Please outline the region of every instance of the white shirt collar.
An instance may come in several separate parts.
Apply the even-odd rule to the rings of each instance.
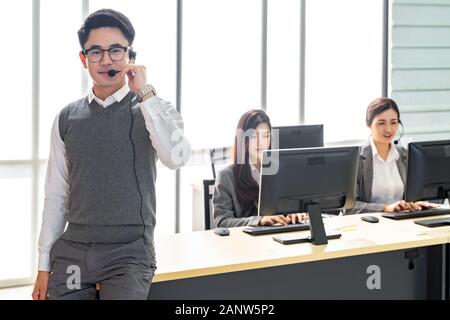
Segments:
[[[91,103],[93,99],[94,100],[101,106],[106,107],[114,103],[115,102],[120,102],[130,91],[129,87],[127,83],[125,83],[123,87],[122,87],[110,96],[105,99],[106,100],[102,100],[96,96],[95,95],[92,88],[90,91],[88,97],[88,102]]]
[[[399,153],[395,146],[391,141],[390,146],[390,148],[386,161],[380,157],[379,153],[373,140],[371,136],[370,141],[372,151],[372,155],[374,159],[377,158],[382,161],[384,162],[397,161],[399,158]]]

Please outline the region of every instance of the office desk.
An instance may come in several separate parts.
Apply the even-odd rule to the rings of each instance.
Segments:
[[[396,221],[380,217],[380,223],[372,224],[360,220],[361,215],[348,216],[324,219],[326,228],[339,228],[343,238],[336,240],[330,240],[327,245],[315,246],[308,243],[288,245],[283,245],[272,240],[273,235],[253,236],[243,233],[241,228],[231,228],[229,237],[220,237],[209,231],[161,236],[155,237],[158,266],[149,295],[149,299],[424,299],[428,298],[439,299],[443,297],[446,266],[446,250],[449,237],[449,230],[431,229],[417,225],[411,220]],[[372,266],[379,267],[381,288],[368,289],[372,280]],[[308,230],[296,234],[306,236]]]

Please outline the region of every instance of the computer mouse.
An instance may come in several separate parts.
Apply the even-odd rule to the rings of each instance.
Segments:
[[[365,216],[361,217],[361,220],[371,223],[378,223],[379,221],[378,217],[374,216],[372,216],[368,215],[370,216]]]
[[[220,236],[228,236],[230,233],[228,228],[223,228],[224,227],[220,228],[217,228],[214,230],[215,234],[219,235]]]

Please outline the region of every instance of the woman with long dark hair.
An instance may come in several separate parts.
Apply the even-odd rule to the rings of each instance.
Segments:
[[[271,126],[270,119],[263,110],[257,109],[249,111],[242,115],[238,123],[235,136],[235,140],[233,152],[233,164],[227,167],[220,172],[216,181],[213,202],[214,218],[216,227],[235,227],[248,225],[252,226],[296,223],[305,220],[306,214],[298,214],[263,216],[258,216],[257,208],[258,202],[261,161],[262,151],[270,149],[271,143]]]

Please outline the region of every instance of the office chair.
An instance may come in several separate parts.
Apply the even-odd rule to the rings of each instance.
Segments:
[[[231,157],[231,147],[223,147],[221,148],[213,148],[209,150],[209,153],[211,165],[213,179],[207,179],[203,180],[203,190],[204,212],[204,222],[205,230],[209,230],[214,228],[213,214],[211,209],[212,205],[211,203],[213,195],[209,192],[210,186],[214,186],[216,178],[216,164],[229,164]]]
[[[230,163],[231,159],[231,147],[224,147],[220,148],[214,148],[209,150],[209,153],[211,165],[212,170],[213,178],[216,179],[216,165],[219,164],[226,164]]]
[[[209,193],[210,186],[215,184],[215,179],[205,179],[207,180],[203,180],[203,189],[204,211],[204,222],[205,230],[209,230],[214,228],[214,223],[211,208],[212,194]]]

